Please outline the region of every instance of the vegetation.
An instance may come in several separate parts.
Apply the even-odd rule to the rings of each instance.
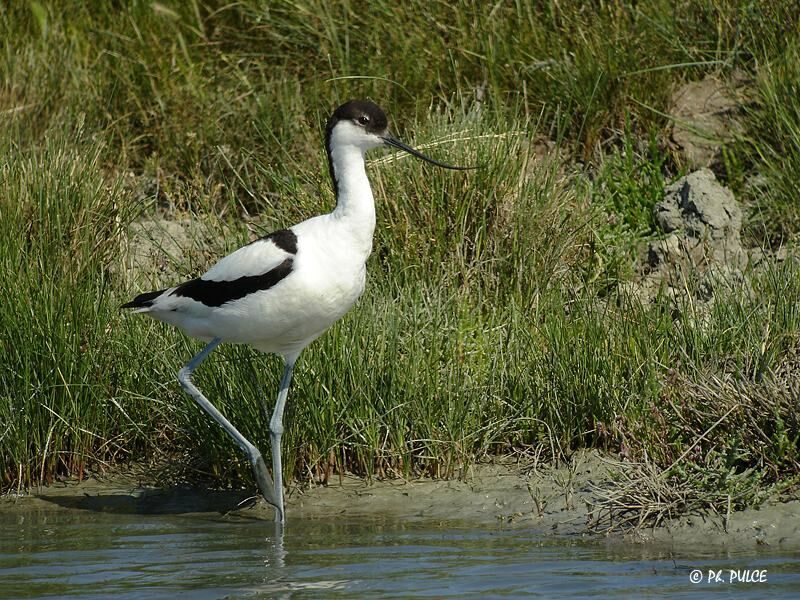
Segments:
[[[251,485],[249,469],[234,444],[181,393],[174,374],[200,346],[167,326],[121,313],[117,307],[137,292],[196,275],[220,256],[257,235],[332,208],[321,129],[328,111],[350,97],[370,97],[386,108],[399,137],[450,163],[480,163],[480,171],[454,175],[394,155],[372,160],[370,171],[378,205],[378,225],[367,293],[356,308],[302,355],[291,395],[284,440],[287,476],[323,479],[344,468],[366,476],[426,474],[447,477],[475,459],[543,445],[556,459],[579,447],[596,447],[657,465],[660,475],[710,503],[742,506],[756,502],[775,486],[790,486],[800,476],[800,434],[797,367],[800,325],[800,273],[791,251],[800,228],[796,191],[800,186],[800,16],[794,3],[722,0],[630,2],[372,2],[367,10],[344,1],[145,2],[117,3],[19,2],[0,8],[0,325],[0,488],[11,489],[165,453],[187,455],[182,476],[227,485]],[[753,82],[740,110],[741,131],[726,148],[719,174],[747,206],[747,241],[770,250],[789,248],[789,258],[745,271],[745,282],[718,291],[707,315],[667,297],[641,303],[621,285],[634,280],[642,242],[659,234],[651,212],[667,184],[685,171],[669,139],[670,96],[678,85],[708,76]],[[271,406],[280,371],[275,360],[241,347],[226,347],[198,371],[197,383],[250,440],[268,450],[268,418],[258,397]],[[154,219],[203,221],[215,232],[203,251],[151,269],[128,269],[132,222]]]

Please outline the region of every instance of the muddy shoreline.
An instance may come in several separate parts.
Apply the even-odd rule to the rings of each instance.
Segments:
[[[611,479],[616,462],[593,451],[576,453],[568,466],[541,465],[533,461],[508,459],[471,466],[458,479],[440,480],[429,479],[368,481],[354,476],[334,477],[328,486],[290,487],[286,495],[288,528],[293,520],[364,518],[394,520],[438,522],[443,524],[524,528],[536,535],[604,539],[612,542],[715,546],[743,550],[765,547],[800,550],[800,499],[771,499],[758,507],[719,516],[711,513],[683,516],[660,525],[604,534],[597,523],[598,511],[596,489]],[[180,486],[156,488],[129,474],[116,474],[77,482],[71,481],[0,497],[1,511],[82,510],[132,514],[190,514],[218,513],[232,519],[273,520],[272,507],[245,491],[231,490],[220,491]]]

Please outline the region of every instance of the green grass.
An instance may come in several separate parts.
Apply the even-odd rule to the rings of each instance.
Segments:
[[[750,127],[740,143],[750,151],[744,154],[754,162],[763,179],[760,185],[752,185],[746,189],[746,196],[754,205],[754,216],[748,229],[754,239],[761,243],[775,247],[782,243],[795,240],[800,232],[800,220],[793,206],[796,202],[797,181],[793,175],[800,167],[800,65],[800,45],[792,42],[784,52],[769,62],[759,71],[756,81],[757,102],[749,107]],[[768,139],[772,143],[764,144],[763,139]]]
[[[164,415],[157,400],[149,410],[144,403],[130,404],[132,393],[156,396],[158,384],[129,367],[136,362],[138,336],[132,327],[119,327],[117,276],[111,269],[119,254],[125,216],[120,190],[101,174],[98,148],[83,139],[85,133],[76,129],[69,139],[45,140],[40,148],[24,150],[13,146],[4,146],[7,162],[0,166],[1,224],[3,244],[0,277],[4,300],[0,307],[4,335],[0,359],[0,420],[4,424],[1,438],[4,482],[24,485],[33,481],[51,481],[57,472],[81,472],[89,465],[130,458],[132,449],[150,435]]]
[[[4,291],[0,311],[0,488],[25,486],[163,452],[186,456],[182,477],[225,485],[250,485],[250,472],[234,444],[183,395],[173,377],[200,346],[169,328],[117,310],[134,293],[195,274],[254,236],[333,208],[321,138],[324,118],[347,97],[369,96],[387,109],[396,134],[450,163],[482,165],[477,172],[439,171],[409,158],[373,156],[369,169],[378,205],[378,221],[367,292],[356,308],[302,355],[292,389],[285,438],[287,476],[322,479],[345,469],[367,476],[427,474],[447,477],[479,458],[543,445],[556,456],[584,446],[650,459],[715,502],[734,489],[742,505],[758,501],[763,490],[798,477],[800,430],[795,403],[800,291],[794,258],[745,271],[746,285],[721,286],[708,315],[664,297],[644,306],[617,285],[632,280],[643,242],[659,235],[651,213],[666,184],[681,174],[669,140],[669,95],[681,83],[711,75],[752,79],[735,142],[726,147],[724,177],[746,203],[749,243],[791,249],[800,223],[797,205],[800,60],[793,3],[706,2],[372,3],[367,11],[347,2],[244,2],[122,2],[120,7],[29,1],[0,9],[0,289]],[[246,435],[266,451],[268,422],[259,397],[271,406],[280,371],[276,360],[236,347],[218,350],[197,374],[197,383]],[[143,217],[203,219],[216,233],[210,247],[137,273],[126,272],[129,224]],[[547,159],[535,157],[543,139],[553,146]]]

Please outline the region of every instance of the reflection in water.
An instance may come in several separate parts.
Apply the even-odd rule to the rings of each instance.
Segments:
[[[703,592],[688,580],[692,569],[768,569],[768,584],[736,587],[736,593],[748,592],[757,596],[796,597],[800,558],[763,551],[754,555],[622,545],[540,537],[527,530],[474,529],[426,523],[368,519],[291,520],[285,531],[274,523],[215,514],[153,514],[115,513],[61,508],[24,511],[0,503],[0,597],[108,597],[151,598],[181,595],[196,598],[230,596],[423,596],[551,596],[666,597]]]
[[[282,569],[285,567],[285,562],[286,552],[284,546],[284,527],[283,523],[276,522],[275,525],[274,541],[273,548],[274,564],[275,568]]]

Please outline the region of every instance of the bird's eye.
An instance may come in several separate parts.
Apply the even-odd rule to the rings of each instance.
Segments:
[[[357,119],[358,123],[362,125],[366,125],[370,122],[370,118],[366,115],[362,115]]]

